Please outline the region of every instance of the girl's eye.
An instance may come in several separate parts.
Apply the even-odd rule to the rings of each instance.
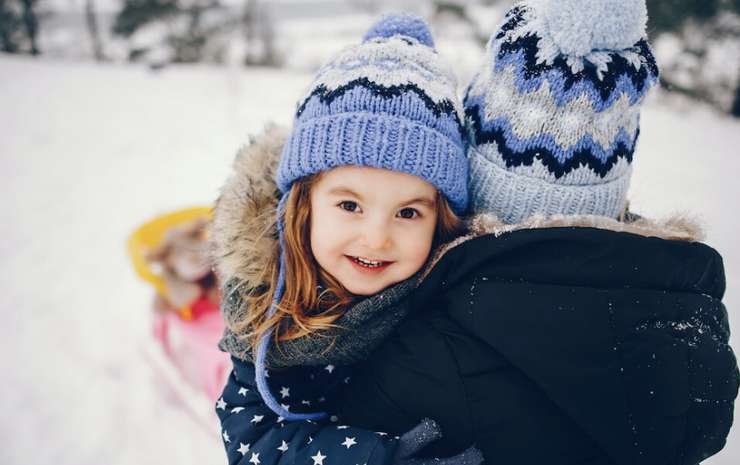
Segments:
[[[338,204],[340,208],[348,212],[356,212],[359,208],[358,204],[356,202],[350,201],[343,201]]]
[[[416,209],[410,208],[405,208],[400,211],[399,212],[399,216],[404,219],[413,219],[421,215],[419,213]]]

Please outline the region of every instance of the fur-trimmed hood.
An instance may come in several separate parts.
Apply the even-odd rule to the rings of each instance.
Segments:
[[[284,128],[269,125],[259,136],[251,138],[248,144],[239,150],[233,163],[233,171],[222,188],[220,195],[215,204],[211,230],[211,254],[216,272],[222,282],[235,280],[252,290],[263,284],[264,273],[277,240],[276,221],[276,210],[280,195],[275,182],[275,177],[283,145],[289,132]]]
[[[226,182],[216,203],[211,230],[212,256],[217,273],[223,282],[235,280],[250,290],[263,284],[265,270],[277,238],[275,222],[279,193],[274,180],[283,144],[287,138],[288,132],[286,128],[271,125],[238,151],[233,167],[233,172]],[[520,224],[507,225],[491,215],[481,214],[469,219],[469,234],[438,248],[426,268],[427,272],[447,251],[463,242],[485,234],[498,235],[524,229],[538,229],[560,227],[588,227],[682,241],[703,241],[703,232],[696,222],[685,216],[675,216],[663,221],[657,221],[641,218],[629,222],[594,216],[575,216],[533,217]]]

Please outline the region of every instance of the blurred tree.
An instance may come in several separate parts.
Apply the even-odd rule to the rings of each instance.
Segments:
[[[221,6],[218,0],[125,0],[124,6],[117,16],[113,28],[114,33],[130,40],[129,58],[133,60],[144,58],[151,62],[153,55],[156,61],[153,65],[160,66],[168,62],[196,62],[204,60],[222,62],[231,42],[240,42],[245,46],[240,60],[247,65],[276,66],[280,61],[276,50],[274,24],[267,1],[245,0],[240,14],[229,8]],[[136,40],[136,33],[145,30],[146,40]],[[233,40],[239,35],[241,40]]]
[[[732,116],[734,116],[740,118],[740,79],[737,81],[739,81],[736,87],[736,91],[734,99],[733,105],[730,112]]]
[[[233,29],[238,21],[226,15],[215,18],[208,17],[207,13],[221,9],[219,0],[125,0],[123,7],[116,17],[112,32],[125,38],[132,38],[136,33],[149,27],[160,26],[150,35],[157,36],[144,46],[133,44],[128,56],[132,61],[151,52],[158,55],[155,65],[160,66],[167,62],[196,62],[204,59],[205,49],[210,38],[226,30]]]
[[[719,5],[724,0],[647,0],[647,4],[649,13],[649,33],[653,36],[666,32],[674,32],[680,30],[688,19],[692,19],[704,21],[715,16],[718,11]]]
[[[0,50],[11,53],[29,53],[36,55],[40,53],[38,44],[39,16],[37,10],[38,0],[0,0]]]
[[[246,42],[246,54],[244,61],[246,65],[275,66],[279,64],[274,42],[275,42],[273,22],[266,4],[257,0],[246,0],[242,20]]]
[[[658,48],[664,39],[678,43],[679,47],[674,46],[668,47],[669,52],[658,56],[663,87],[671,91],[683,93],[693,98],[708,102],[721,109],[737,116],[736,105],[737,97],[740,93],[740,73],[737,73],[740,62],[740,58],[737,54],[740,49],[740,0],[647,0],[650,16],[648,29],[653,42]]]
[[[30,53],[33,55],[37,55],[40,53],[37,40],[39,23],[36,8],[37,0],[20,0],[23,8],[23,13],[22,15],[23,23],[30,45]]]
[[[179,7],[176,0],[125,0],[122,10],[117,14],[113,27],[113,32],[124,37],[129,37],[141,27],[149,23],[160,19],[177,15],[179,11]]]
[[[678,32],[683,28],[687,21],[705,22],[714,19],[722,12],[732,12],[740,15],[740,0],[647,0],[649,14],[649,34],[654,37],[665,32]]]
[[[88,32],[90,36],[93,53],[94,58],[98,61],[102,61],[106,59],[103,49],[103,46],[98,24],[94,0],[85,0],[85,15]]]
[[[202,60],[202,53],[207,41],[207,33],[203,23],[203,16],[206,10],[217,5],[215,3],[208,0],[204,1],[194,1],[189,6],[180,6],[180,16],[182,16],[185,26],[176,33],[171,34],[168,41],[174,50],[174,62],[196,62]]]
[[[20,15],[13,2],[6,0],[0,0],[0,49],[5,52],[12,53],[18,53],[22,39],[21,32],[21,26]]]
[[[447,13],[463,19],[467,21],[468,19],[465,4],[456,1],[444,0],[433,0],[434,14],[440,14]]]

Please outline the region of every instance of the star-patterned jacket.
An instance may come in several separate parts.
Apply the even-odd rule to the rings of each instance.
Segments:
[[[230,465],[304,465],[358,464],[377,465],[392,464],[398,440],[382,432],[374,432],[341,424],[335,415],[324,421],[286,421],[270,410],[261,399],[256,387],[253,364],[232,357],[234,367],[221,398],[217,401],[216,410],[222,425],[222,437]],[[297,367],[280,371],[268,371],[268,384],[282,406],[292,412],[310,412],[331,410],[327,398],[349,382],[348,368],[329,365],[323,367]]]

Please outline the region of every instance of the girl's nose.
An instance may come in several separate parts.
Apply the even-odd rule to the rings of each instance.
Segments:
[[[370,250],[384,250],[389,248],[392,243],[389,226],[385,222],[377,221],[375,222],[369,222],[363,226],[363,230],[362,233],[364,241],[364,245]]]

